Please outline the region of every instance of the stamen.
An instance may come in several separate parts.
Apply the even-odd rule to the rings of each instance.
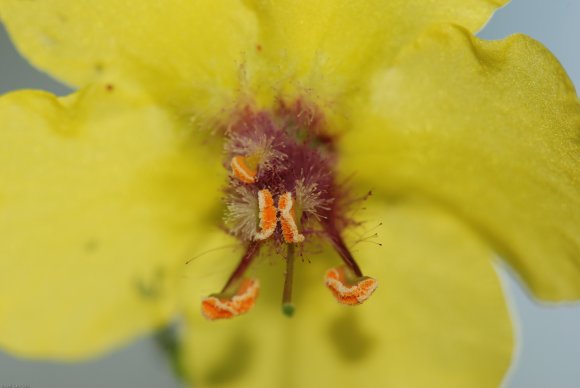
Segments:
[[[325,283],[339,303],[347,305],[356,305],[361,304],[369,298],[378,286],[377,280],[366,276],[360,277],[354,277],[353,274],[348,274],[349,270],[344,266],[329,269],[325,276]]]
[[[344,267],[330,269],[325,278],[326,285],[340,303],[351,305],[359,304],[367,300],[377,287],[377,280],[364,276],[341,236],[342,230],[350,225],[356,224],[346,212],[351,204],[347,188],[337,182],[336,175],[337,148],[334,142],[335,138],[326,131],[327,124],[321,111],[304,104],[301,98],[295,104],[287,105],[285,101],[272,111],[258,110],[249,105],[234,113],[229,122],[223,122],[223,131],[225,138],[225,166],[229,169],[228,187],[224,190],[226,209],[224,225],[228,232],[248,245],[246,253],[220,293],[211,295],[204,299],[202,306],[203,313],[209,319],[229,318],[246,312],[254,305],[258,292],[258,281],[247,279],[244,274],[263,243],[273,248],[271,252],[280,252],[282,244],[287,246],[285,278],[282,299],[282,310],[286,316],[292,316],[295,310],[292,301],[296,244],[320,237],[326,238],[341,257]]]
[[[245,253],[237,267],[230,277],[225,285],[222,290],[222,293],[227,293],[232,288],[235,283],[241,279],[247,270],[252,261],[259,251],[261,244],[258,242],[251,242],[248,247]]]
[[[234,296],[230,298],[218,295],[213,295],[206,298],[202,301],[202,313],[207,319],[212,320],[230,318],[243,314],[249,311],[254,305],[259,292],[259,282],[255,279],[243,279],[239,287]]]
[[[332,228],[327,225],[326,232],[333,246],[342,259],[346,266],[358,277],[363,277],[362,272],[360,268],[356,262],[354,258],[346,246],[340,235],[338,231]]]
[[[293,275],[294,263],[295,259],[294,254],[294,245],[288,243],[288,250],[286,258],[286,267],[284,287],[283,293],[282,308],[283,313],[290,318],[294,313],[294,306],[292,302],[292,295]]]
[[[248,166],[245,156],[234,156],[231,161],[231,167],[234,174],[236,178],[237,178],[242,182],[247,184],[251,184],[257,182],[257,169],[253,169]]]
[[[254,240],[264,240],[270,237],[275,231],[277,224],[277,219],[276,210],[272,196],[269,190],[263,189],[258,192],[259,220],[260,231],[255,233]]]
[[[295,243],[304,242],[305,236],[299,233],[295,218],[295,214],[294,205],[291,192],[287,192],[279,197],[278,204],[278,208],[280,212],[280,220],[282,228],[283,235],[286,243]]]
[[[230,318],[244,313],[250,310],[253,306],[258,295],[259,287],[259,282],[254,279],[242,278],[259,250],[260,246],[260,242],[251,242],[248,247],[238,266],[229,278],[221,293],[211,295],[203,299],[202,304],[202,314],[207,318],[211,320],[226,318]]]

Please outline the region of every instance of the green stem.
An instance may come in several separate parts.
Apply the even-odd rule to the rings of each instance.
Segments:
[[[286,267],[284,287],[283,293],[282,308],[283,313],[290,318],[294,313],[294,306],[292,303],[293,277],[294,267],[294,263],[295,259],[294,254],[295,249],[293,244],[288,244],[288,250],[286,260]]]

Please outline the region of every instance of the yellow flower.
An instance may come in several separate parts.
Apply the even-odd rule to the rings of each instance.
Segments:
[[[556,60],[538,43],[523,35],[487,43],[471,36],[505,0],[382,1],[119,1],[53,0],[44,2],[0,0],[0,15],[21,51],[35,64],[81,90],[62,99],[37,90],[11,93],[0,98],[0,346],[21,356],[72,359],[94,355],[165,323],[182,311],[188,323],[185,365],[198,385],[291,386],[497,386],[510,363],[512,336],[508,313],[492,261],[493,251],[498,252],[516,269],[536,296],[546,300],[570,300],[580,298],[580,105],[570,81]],[[219,227],[223,209],[221,189],[228,179],[214,131],[232,124],[234,112],[247,105],[274,116],[279,104],[305,100],[321,112],[326,130],[337,139],[341,177],[353,173],[356,190],[375,190],[358,217],[369,229],[378,224],[376,244],[356,244],[355,234],[348,240],[360,263],[381,285],[367,304],[354,309],[336,304],[320,281],[325,269],[340,262],[334,252],[305,255],[311,263],[297,263],[295,293],[296,314],[290,321],[280,313],[283,261],[273,254],[251,267],[263,284],[258,305],[247,315],[225,322],[206,322],[199,313],[200,298],[219,290],[238,261],[241,252],[221,249],[184,262],[201,252],[231,244]]]

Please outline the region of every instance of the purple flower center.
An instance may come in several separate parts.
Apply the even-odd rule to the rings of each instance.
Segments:
[[[251,301],[240,291],[243,284],[247,284],[244,275],[262,247],[267,245],[278,251],[286,248],[286,276],[283,298],[283,311],[291,316],[294,310],[291,300],[293,271],[296,247],[301,255],[306,244],[323,239],[329,242],[344,261],[344,268],[329,270],[326,283],[339,302],[350,305],[363,303],[376,288],[376,281],[363,275],[341,236],[343,229],[354,222],[346,216],[349,205],[356,201],[347,200],[348,194],[344,186],[337,183],[336,169],[337,153],[335,143],[336,139],[326,131],[324,117],[321,111],[299,100],[291,105],[282,104],[272,112],[258,111],[249,108],[241,109],[225,132],[225,154],[224,167],[231,172],[225,192],[226,211],[224,218],[226,230],[246,244],[246,252],[221,292],[204,299],[202,312],[210,319],[227,318],[247,312],[257,296],[259,284],[255,280]]]

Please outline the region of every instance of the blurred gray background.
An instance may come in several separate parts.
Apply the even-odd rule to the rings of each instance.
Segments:
[[[506,289],[517,329],[516,361],[504,383],[504,388],[580,388],[580,303],[568,305],[540,305],[530,299],[527,293],[504,265],[497,266]],[[152,338],[145,337],[100,359],[73,365],[60,364],[55,362],[19,360],[0,351],[0,386],[17,386],[34,388],[71,387],[121,387],[164,388],[181,387],[180,383],[175,380],[169,365]],[[559,59],[568,72],[576,86],[580,88],[580,0],[514,0],[509,5],[497,12],[493,19],[479,35],[487,39],[499,39],[516,32],[523,32],[544,43]],[[69,90],[33,68],[17,54],[4,30],[0,24],[0,94],[15,89],[32,88],[49,90],[59,95],[67,94]]]

